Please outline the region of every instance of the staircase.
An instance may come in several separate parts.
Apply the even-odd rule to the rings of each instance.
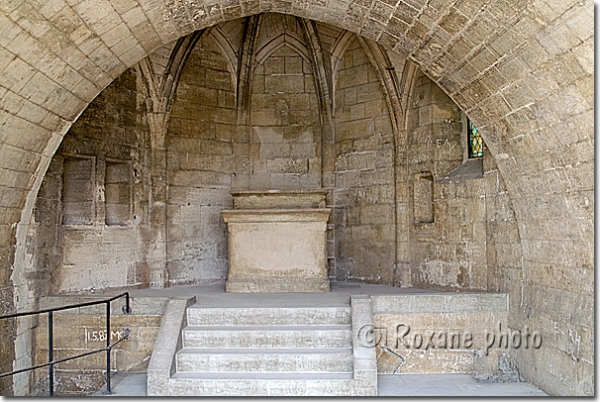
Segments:
[[[370,311],[370,299],[358,297],[345,305],[320,307],[292,306],[279,307],[273,306],[226,308],[209,308],[186,301],[185,313],[181,314],[182,299],[167,306],[156,344],[162,350],[161,342],[171,350],[154,351],[148,372],[148,395],[259,396],[310,396],[377,395],[377,383],[374,348],[365,348],[353,339],[359,328],[372,322]],[[171,306],[183,316],[174,334],[172,325],[178,321],[177,317],[167,317]],[[171,333],[171,339],[166,338],[167,332]]]

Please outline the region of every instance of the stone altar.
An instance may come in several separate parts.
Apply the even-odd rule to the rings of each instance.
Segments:
[[[231,190],[234,209],[220,211],[228,227],[229,269],[225,292],[321,292],[330,290],[330,283],[327,275],[326,256],[326,226],[331,210],[325,207],[325,197],[328,190]]]

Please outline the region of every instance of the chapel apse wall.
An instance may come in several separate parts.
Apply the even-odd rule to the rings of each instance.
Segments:
[[[393,280],[393,270],[395,258],[395,216],[394,133],[387,104],[378,74],[364,49],[356,38],[351,38],[347,44],[335,76],[335,168],[336,178],[334,194],[336,213],[339,218],[336,222],[336,268],[339,279],[391,284]]]
[[[315,74],[309,47],[299,19],[293,17],[274,14],[267,14],[261,17],[259,31],[256,38],[254,64],[251,80],[251,92],[249,106],[249,148],[250,178],[247,186],[251,189],[313,189],[322,187],[322,123],[321,110],[317,93]]]
[[[239,170],[236,165],[236,155],[240,154],[240,139],[236,136],[235,85],[227,62],[211,35],[203,35],[185,63],[177,88],[172,106],[166,136],[167,162],[167,261],[168,279],[171,284],[183,284],[222,279],[227,278],[227,230],[219,214],[220,209],[230,207],[232,202],[229,190],[233,185],[234,176]]]
[[[437,182],[464,161],[463,122],[459,108],[423,73],[414,74],[405,117],[407,144],[404,157],[396,158],[394,144],[401,140],[395,131],[389,101],[365,41],[337,28],[317,24],[324,60],[334,60],[326,69],[333,72],[331,99],[320,100],[315,77],[311,51],[301,24],[293,16],[263,15],[254,43],[247,39],[251,29],[245,21],[222,23],[203,34],[185,61],[177,81],[165,133],[167,197],[166,262],[169,284],[199,283],[227,278],[227,252],[226,229],[218,210],[231,207],[230,189],[320,188],[323,181],[332,186],[330,203],[334,210],[328,234],[330,273],[340,279],[393,284],[397,249],[409,241],[410,274],[401,286],[449,288],[460,290],[488,289],[488,282],[495,283],[494,275],[488,278],[488,234],[487,225],[494,220],[494,209],[511,210],[508,202],[499,207],[484,203],[487,197],[497,196],[481,177],[459,182]],[[150,224],[151,172],[143,94],[134,88],[143,80],[139,69],[128,71],[129,87],[124,89],[123,78],[110,86],[74,125],[56,156],[39,196],[37,215],[46,222],[43,230],[60,235],[51,241],[38,229],[39,244],[52,245],[45,254],[54,255],[55,283],[51,291],[71,291],[95,288],[135,286],[149,283],[146,250],[153,245],[151,232],[140,229]],[[110,168],[94,166],[93,230],[85,225],[71,227],[65,221],[63,204],[65,179],[63,154],[79,157],[101,154]],[[104,176],[115,163],[131,172],[132,206],[127,219],[115,227],[106,221],[107,189],[127,194],[123,183],[108,183]],[[83,274],[86,258],[98,262],[98,255],[113,256],[102,279]],[[109,98],[117,90],[129,97],[129,104],[120,103],[124,118],[110,109],[100,115],[93,110],[112,107]],[[236,56],[253,51],[245,82],[241,82],[240,60]],[[156,70],[163,68],[172,45],[150,58]],[[423,180],[431,187],[430,200],[416,199]],[[417,216],[423,202],[430,204],[430,218]],[[133,250],[126,257],[113,248],[125,244]],[[323,102],[331,102],[333,119],[329,122]],[[335,132],[333,147],[322,135]],[[241,101],[239,91],[246,87],[249,99]],[[116,146],[110,138],[119,138],[127,146]],[[486,150],[486,166],[494,164]],[[110,112],[115,123],[106,118]],[[107,135],[106,144],[98,142]],[[61,208],[43,208],[47,204]]]
[[[442,180],[469,159],[465,157],[467,142],[462,132],[464,123],[461,111],[442,90],[420,71],[416,78],[407,118],[408,134],[408,147],[407,160],[410,189],[410,249],[412,285],[416,287],[433,287],[443,289],[487,289],[486,235],[485,197],[488,192],[484,186],[483,171],[481,166],[467,176]],[[482,158],[491,159],[486,149]]]
[[[150,56],[146,69],[132,68],[105,91],[73,126],[55,157],[38,198],[38,207],[59,215],[39,213],[47,224],[33,236],[54,256],[52,293],[150,285],[156,246],[165,238],[165,282],[171,285],[212,282],[227,278],[227,229],[218,211],[231,208],[230,189],[278,189],[329,188],[328,204],[334,209],[328,227],[328,260],[330,276],[343,280],[462,290],[487,289],[486,222],[481,177],[461,183],[437,183],[440,178],[462,163],[464,151],[461,111],[424,73],[402,74],[407,63],[399,57],[386,59],[393,78],[412,91],[406,99],[406,114],[392,98],[399,95],[386,89],[380,66],[373,64],[382,50],[347,31],[322,24],[310,25],[318,37],[308,40],[307,23],[290,16],[269,14],[220,24],[202,33],[190,46],[176,78],[164,128],[165,163],[157,163],[153,127],[147,125],[151,100],[144,86],[148,74],[166,77],[177,46],[170,45]],[[64,170],[65,155],[95,164],[87,183],[94,198],[64,202],[70,179]],[[431,221],[423,224],[415,216],[415,180],[426,174],[431,180]],[[67,208],[93,208],[91,221],[69,225]],[[398,281],[396,254],[408,244],[409,276]],[[163,228],[156,217],[162,190],[167,201]],[[395,116],[403,115],[408,129],[400,131]],[[396,143],[407,143],[401,157],[397,157]],[[163,174],[165,178],[164,191],[156,183]],[[121,172],[122,178],[110,178],[111,172]],[[109,102],[118,93],[116,105]],[[104,267],[97,273],[92,267]]]

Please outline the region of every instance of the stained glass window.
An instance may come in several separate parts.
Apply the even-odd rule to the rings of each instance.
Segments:
[[[483,142],[477,128],[469,119],[468,122],[468,136],[469,154],[469,158],[477,158],[483,156]]]

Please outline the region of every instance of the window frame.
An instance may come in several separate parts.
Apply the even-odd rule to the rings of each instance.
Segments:
[[[463,146],[463,163],[469,160],[473,160],[478,159],[483,157],[484,149],[485,148],[484,143],[482,138],[482,151],[480,156],[471,156],[471,147],[470,136],[469,123],[473,124],[477,128],[472,122],[464,112],[461,115],[462,120],[462,124],[461,143]],[[481,139],[481,133],[480,135],[478,128],[477,130]]]

